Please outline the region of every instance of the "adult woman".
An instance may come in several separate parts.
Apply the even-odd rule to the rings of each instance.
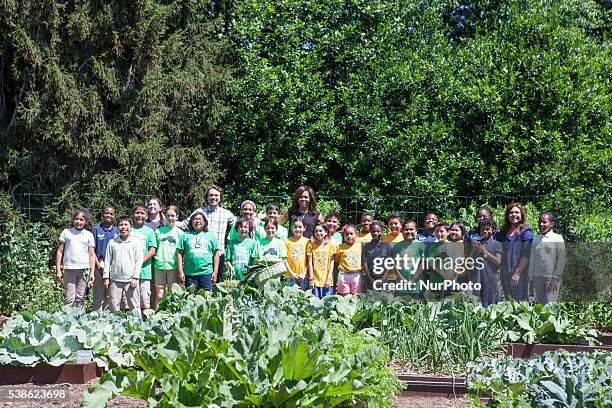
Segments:
[[[503,291],[506,298],[511,298],[517,301],[524,301],[528,299],[529,278],[528,273],[528,268],[531,245],[533,238],[532,230],[527,226],[525,211],[520,203],[511,203],[506,208],[504,216],[504,224],[501,230],[496,233],[495,239],[502,244],[503,250],[500,275]]]
[[[316,198],[313,188],[306,186],[300,186],[295,192],[293,196],[293,205],[278,218],[278,224],[284,224],[287,220],[291,220],[295,215],[303,218],[305,229],[303,236],[307,238],[311,238],[313,233],[314,227],[317,222],[324,222],[322,215],[316,210]],[[288,230],[292,232],[291,223]]]

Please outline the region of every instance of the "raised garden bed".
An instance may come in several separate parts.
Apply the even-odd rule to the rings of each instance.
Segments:
[[[64,383],[77,384],[84,384],[97,377],[97,364],[93,363],[80,364],[68,363],[58,366],[53,366],[45,364],[40,364],[32,367],[22,366],[4,365],[0,366],[0,383],[7,384],[24,384],[28,383],[43,384],[60,384]]]
[[[404,383],[405,386],[402,395],[407,396],[415,396],[444,397],[451,398],[463,395],[467,393],[467,385],[465,377],[432,376],[411,374],[398,374],[397,378]]]
[[[572,353],[579,352],[593,352],[599,350],[609,351],[612,352],[612,346],[601,345],[601,346],[574,345],[552,344],[536,344],[514,343],[509,343],[506,348],[506,355],[518,358],[528,358],[534,355],[542,355],[544,352],[562,349]]]
[[[602,344],[604,346],[612,346],[612,332],[611,332],[607,329],[599,329],[602,333],[602,335],[598,337],[598,339]]]

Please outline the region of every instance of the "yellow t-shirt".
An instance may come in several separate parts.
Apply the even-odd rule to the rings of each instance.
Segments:
[[[357,242],[352,244],[344,243],[338,246],[336,254],[336,261],[338,264],[338,268],[340,272],[361,272],[362,267],[361,260],[361,255],[362,247],[361,243]]]
[[[383,242],[392,243],[402,242],[403,240],[403,235],[400,233],[396,234],[398,235],[393,235],[392,233],[388,233],[382,237]]]
[[[285,244],[287,257],[287,261],[292,271],[297,275],[305,279],[306,276],[306,250],[309,239],[303,236],[298,239],[292,237],[285,240]],[[286,272],[285,277],[287,278],[291,278],[290,274]]]
[[[371,242],[372,238],[371,234],[368,232],[361,232],[357,234],[357,242],[364,243],[366,243]]]
[[[312,257],[313,271],[314,285],[320,287],[324,287],[329,273],[333,284],[333,271],[330,273],[330,264],[334,257],[336,251],[336,247],[333,243],[329,242],[322,244],[313,243],[313,242],[309,240],[306,251],[308,257]]]

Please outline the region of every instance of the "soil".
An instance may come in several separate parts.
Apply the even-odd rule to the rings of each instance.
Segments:
[[[30,384],[14,385],[0,385],[0,407],[39,408],[79,408],[83,393],[86,388],[96,383],[97,379],[87,384],[41,385]],[[424,407],[437,408],[447,407],[456,408],[469,407],[468,401],[462,397],[452,399],[440,397],[430,397],[406,396],[400,394],[394,398],[394,405],[399,408],[420,408]],[[5,395],[9,389],[15,389],[16,387],[31,390],[43,390],[48,388],[65,387],[68,391],[68,399],[47,400],[9,401]],[[108,407],[112,408],[147,407],[144,401],[136,398],[121,396],[110,401]]]
[[[39,408],[75,408],[79,407],[84,390],[90,386],[94,385],[99,379],[95,379],[86,384],[73,384],[51,385],[22,384],[18,385],[0,385],[0,407]],[[68,392],[68,399],[45,400],[39,399],[9,401],[6,395],[9,389],[23,388],[40,392],[41,391],[50,388],[56,388],[59,387],[65,387]],[[107,406],[113,408],[142,407],[146,407],[146,403],[142,400],[130,397],[120,396],[109,402]]]
[[[400,394],[394,398],[394,405],[399,408],[440,408],[444,407],[459,408],[468,407],[469,403],[465,398],[461,397],[454,398],[434,397],[404,396]]]

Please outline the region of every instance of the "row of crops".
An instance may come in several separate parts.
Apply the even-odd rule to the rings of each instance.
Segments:
[[[596,344],[599,333],[593,327],[612,327],[612,308],[606,303],[530,305],[525,303],[502,303],[486,309],[460,298],[434,303],[406,302],[381,293],[344,297],[331,296],[322,300],[271,280],[261,291],[248,287],[199,295],[176,287],[173,293],[164,297],[158,311],[148,311],[144,322],[132,315],[113,315],[106,312],[82,313],[71,309],[52,314],[44,312],[17,314],[5,323],[0,334],[0,364],[34,366],[40,364],[59,365],[74,361],[77,350],[91,350],[95,362],[106,370],[99,383],[84,393],[83,406],[101,407],[114,396],[122,394],[145,399],[150,406],[330,406],[361,403],[368,406],[391,407],[391,397],[401,389],[393,371],[402,371],[467,376],[470,388],[500,401],[513,400],[512,404],[563,406],[604,406],[612,397],[612,357],[610,353],[574,354],[558,352],[528,360],[511,359],[502,355],[503,345],[512,342],[537,343]]]

